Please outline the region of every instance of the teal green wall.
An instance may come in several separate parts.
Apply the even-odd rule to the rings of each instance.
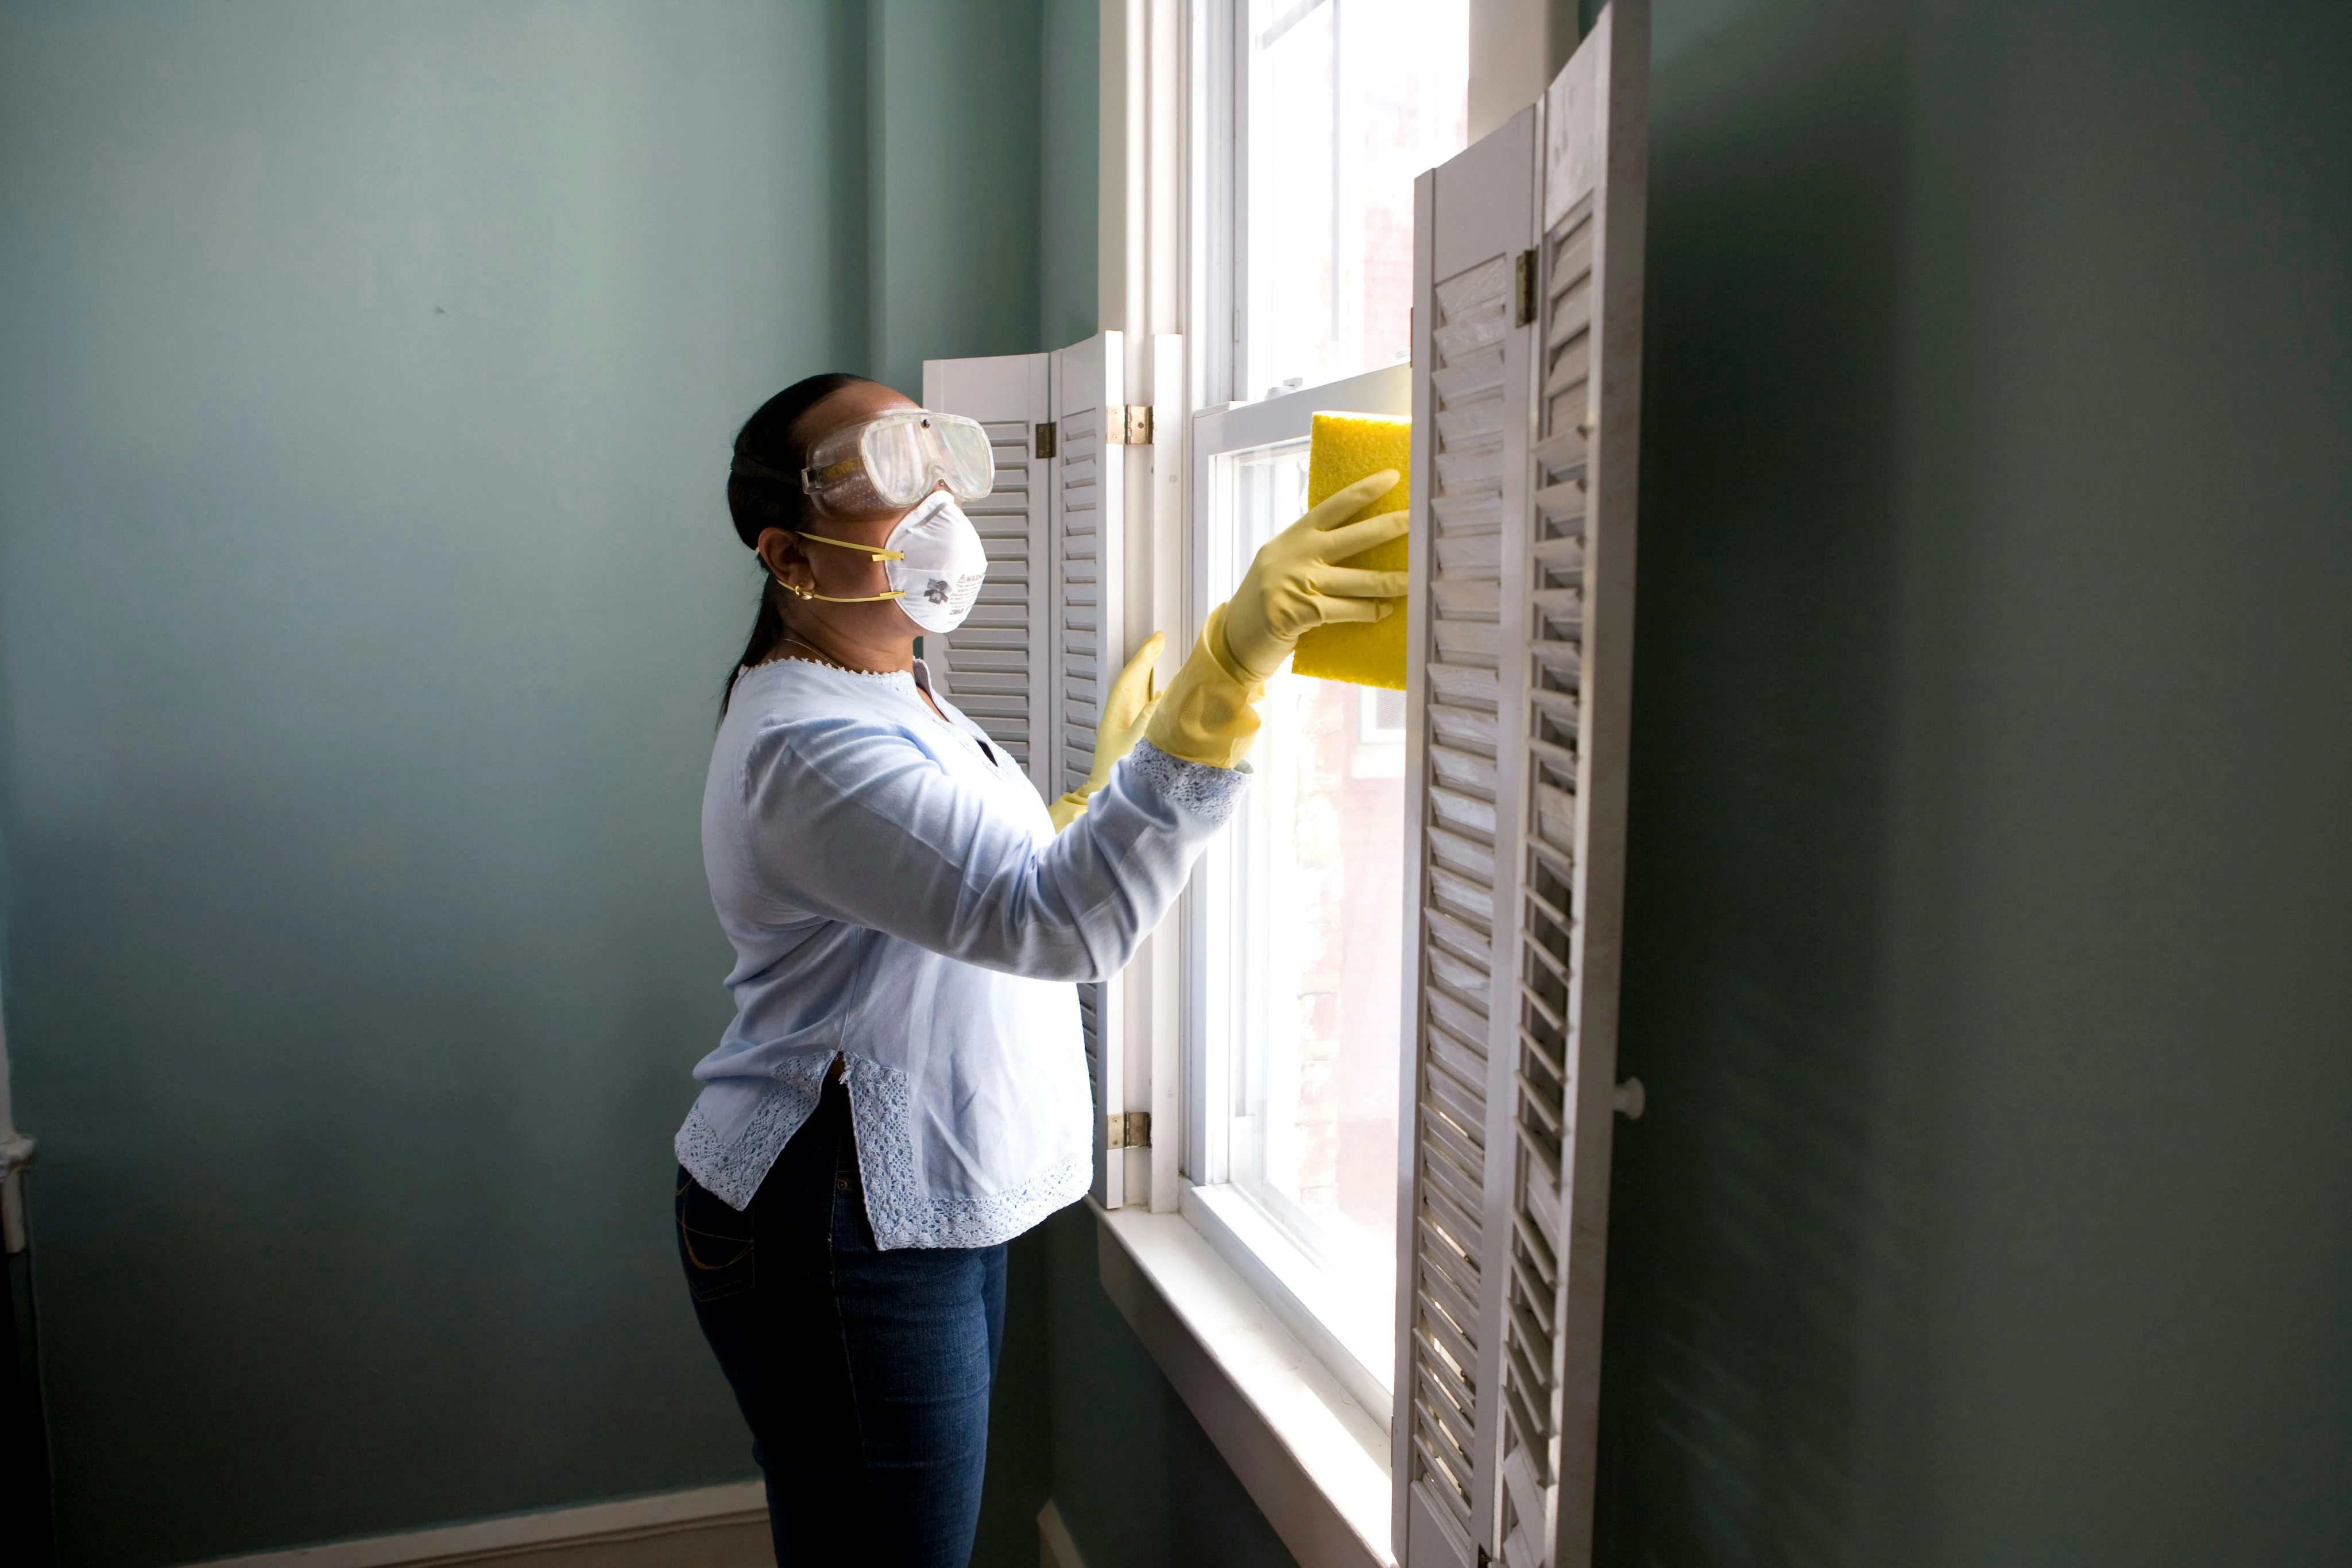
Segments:
[[[1655,43],[1640,609],[1622,1064],[1649,1088],[1648,1115],[1619,1130],[1604,1375],[1603,1562],[1617,1564],[2311,1564],[2352,1562],[2352,8],[2329,5],[1661,1]]]
[[[1040,117],[1042,246],[1039,257],[1039,320],[1041,340],[1053,348],[1078,341],[1098,330],[1099,0],[1043,0],[1043,71]]]
[[[1041,155],[1039,128],[1043,48],[1038,0],[1014,5],[952,5],[941,0],[874,0],[869,50],[868,172],[877,207],[873,228],[871,361],[879,379],[919,398],[923,359],[1027,352],[1042,346],[1038,336]]]
[[[873,368],[913,389],[920,356],[1039,348],[1039,0],[962,6],[509,0],[430,7],[239,0],[188,7],[6,1],[0,16],[0,841],[8,846],[6,998],[19,1121],[41,1139],[32,1199],[64,1560],[130,1568],[745,1476],[749,1444],[672,1273],[668,1139],[727,1011],[696,818],[720,675],[748,624],[756,580],[724,518],[719,466],[735,424],[777,386],[814,370]],[[1021,1249],[982,1562],[1030,1562],[1046,1479],[1043,1239]]]

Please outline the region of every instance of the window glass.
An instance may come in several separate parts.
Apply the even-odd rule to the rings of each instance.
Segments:
[[[1245,151],[1244,338],[1239,392],[1247,397],[1333,380],[1402,360],[1409,355],[1413,180],[1466,144],[1467,0],[1247,0]]]
[[[1393,1283],[1404,855],[1404,706],[1402,695],[1300,676],[1286,669],[1270,682],[1250,763],[1257,776],[1234,822],[1230,903],[1211,922],[1226,946],[1230,1017],[1211,1048],[1228,1050],[1230,1179],[1338,1279],[1347,1296],[1381,1308],[1371,1332],[1383,1335]],[[1223,564],[1237,570],[1264,540],[1306,510],[1307,443],[1297,442],[1220,455],[1212,460],[1213,523]],[[1375,1353],[1371,1367],[1384,1381],[1388,1372]]]

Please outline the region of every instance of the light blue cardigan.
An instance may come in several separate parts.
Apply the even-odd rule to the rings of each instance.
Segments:
[[[1113,977],[1174,901],[1200,849],[1233,812],[1247,773],[1181,761],[1140,742],[1072,827],[1056,836],[1043,801],[1016,762],[941,696],[945,723],[923,703],[929,673],[865,674],[795,659],[754,667],[739,677],[715,744],[702,810],[703,855],[715,906],[738,958],[727,982],[738,1011],[719,1046],[694,1071],[705,1086],[675,1142],[680,1164],[704,1186],[737,1208],[747,1207],[778,1154],[815,1106],[829,1063],[843,1056],[869,1218],[880,1248],[989,1246],[1017,1235],[1085,1193],[1091,1176],[1093,1113],[1074,983]]]

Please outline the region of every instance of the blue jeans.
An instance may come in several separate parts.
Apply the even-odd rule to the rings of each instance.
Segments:
[[[990,1394],[1003,1333],[1007,1249],[877,1250],[866,1215],[845,1089],[828,1082],[817,1110],[788,1144],[746,1212],[738,1213],[679,1171],[677,1207],[680,1255],[698,1317],[754,1437],[753,1457],[764,1473],[779,1568],[849,1563],[963,1568],[972,1549],[983,1479]]]

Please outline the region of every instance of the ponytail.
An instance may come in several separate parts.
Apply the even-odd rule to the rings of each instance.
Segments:
[[[755,619],[746,645],[722,692],[721,715],[725,714],[734,684],[744,671],[766,662],[785,639],[787,629],[780,601],[780,588],[771,580],[764,585]]]

